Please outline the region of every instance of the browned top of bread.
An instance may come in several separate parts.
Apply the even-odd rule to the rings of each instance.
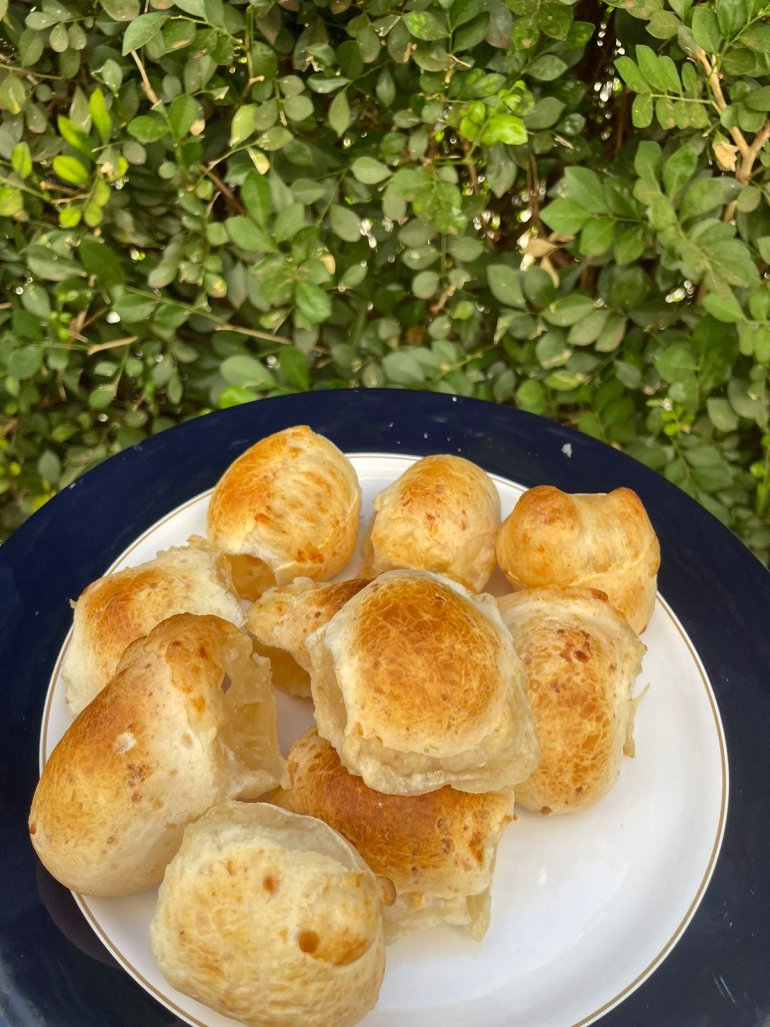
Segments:
[[[232,796],[255,798],[284,781],[285,763],[277,747],[276,713],[267,660],[254,660],[248,635],[220,618],[182,614],[162,621],[148,636],[129,645],[110,684],[74,719],[45,765],[33,799],[29,828],[36,851],[53,876],[68,887],[93,895],[127,894],[156,884],[180,842],[183,826],[219,799]]]
[[[375,1003],[384,971],[384,950],[381,891],[372,872],[353,847],[321,820],[288,812],[268,804],[227,802],[214,807],[186,829],[182,846],[166,871],[150,933],[152,951],[162,971],[173,986],[223,1013],[255,1027],[353,1027]]]
[[[510,630],[527,672],[527,692],[537,727],[542,759],[530,777],[516,788],[516,800],[531,810],[546,812],[572,812],[593,804],[612,787],[619,773],[622,753],[633,754],[632,730],[635,701],[631,692],[641,669],[645,647],[621,615],[609,603],[604,592],[567,589],[522,590],[498,600],[503,618]]]
[[[250,447],[229,466],[217,483],[210,502],[207,525],[208,534],[227,554],[251,556],[263,561],[272,570],[277,584],[284,584],[301,575],[322,580],[332,577],[348,562],[356,546],[361,498],[357,476],[351,462],[330,440],[314,432],[307,425],[298,425],[267,436]]]
[[[365,562],[373,574],[396,568],[414,568],[442,573],[459,581],[473,591],[481,591],[495,567],[495,541],[500,522],[500,500],[494,483],[480,467],[464,458],[450,454],[436,454],[419,459],[374,499],[375,512],[365,546]]]
[[[474,596],[452,580],[418,570],[385,572],[346,603],[337,614],[306,641],[313,665],[312,690],[319,733],[336,747],[344,764],[380,791],[412,795],[448,784],[467,791],[505,790],[527,775],[537,758],[537,742],[524,693],[522,667],[491,596]]]
[[[130,642],[145,635],[160,621],[179,613],[208,614],[221,617],[239,626],[244,624],[244,613],[234,591],[227,561],[211,543],[199,537],[192,537],[187,546],[171,548],[160,553],[151,561],[107,575],[90,584],[79,597],[74,610],[73,632],[63,661],[62,674],[67,687],[66,700],[73,713],[79,712],[110,680],[124,651]]]
[[[627,619],[638,634],[644,629],[654,606],[660,551],[658,540],[644,507],[636,493],[627,488],[618,488],[609,493],[569,494],[551,486],[536,486],[524,493],[500,529],[497,542],[498,562],[513,588],[558,587],[593,588],[606,592],[612,603]]]

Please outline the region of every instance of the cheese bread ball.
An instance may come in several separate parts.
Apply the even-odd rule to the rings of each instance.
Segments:
[[[240,455],[225,471],[212,493],[207,519],[207,535],[230,557],[237,592],[244,598],[255,599],[268,587],[290,583],[297,576],[327,581],[340,571],[352,556],[358,537],[361,490],[352,462],[329,440],[301,424],[263,438]]]
[[[449,785],[468,792],[505,791],[527,777],[538,761],[538,744],[532,716],[524,691],[524,670],[492,596],[475,596],[455,581],[429,572],[398,570],[384,573],[351,598],[331,620],[306,640],[311,662],[311,688],[319,734],[333,744],[346,768],[362,777],[368,786],[384,793],[414,795]]]
[[[160,969],[173,987],[228,1016],[255,1027],[353,1027],[377,1001],[384,970],[383,897],[374,874],[351,845],[322,821],[288,812],[268,804],[227,802],[215,807],[187,828],[182,845],[165,873],[150,931],[151,947]]]
[[[499,531],[497,542],[497,559],[512,588],[594,588],[606,593],[610,601],[623,615],[637,634],[643,632],[654,609],[660,554],[659,542],[643,505],[636,493],[625,487],[608,493],[568,494],[544,484],[528,490],[519,500]]]

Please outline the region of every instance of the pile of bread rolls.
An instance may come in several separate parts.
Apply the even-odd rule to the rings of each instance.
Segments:
[[[633,755],[634,688],[645,649],[640,639],[654,605],[660,547],[638,496],[623,487],[607,494],[568,495],[548,485],[529,489],[502,523],[498,490],[485,471],[462,457],[440,454],[419,459],[380,494],[360,541],[361,489],[352,463],[330,440],[297,425],[256,442],[228,467],[210,498],[206,535],[89,584],[74,606],[74,625],[61,672],[74,719],[43,769],[28,819],[32,843],[45,866],[63,885],[86,894],[117,897],[160,885],[150,934],[153,955],[172,986],[223,1013],[254,1027],[354,1025],[375,1005],[385,969],[385,944],[405,933],[446,921],[481,939],[489,923],[491,886],[498,842],[514,816],[514,801],[539,814],[576,812],[601,799],[618,777],[623,754]],[[314,726],[294,742],[285,758],[279,750],[274,686],[312,704]],[[484,591],[498,565],[511,591],[497,598]],[[359,540],[364,564],[345,574]]]

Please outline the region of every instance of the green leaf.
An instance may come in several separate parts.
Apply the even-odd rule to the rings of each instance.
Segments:
[[[260,135],[256,141],[256,145],[262,149],[271,152],[280,150],[292,141],[293,137],[290,131],[281,125],[276,125]]]
[[[104,290],[111,291],[114,287],[125,283],[125,275],[120,260],[108,244],[97,241],[94,237],[86,235],[81,240],[79,250],[81,262],[89,275],[93,275]]]
[[[248,387],[264,390],[273,389],[277,384],[275,377],[264,365],[261,361],[247,354],[239,354],[226,358],[220,365],[220,372],[225,381],[230,385],[243,388]]]
[[[305,218],[304,205],[299,203],[292,203],[283,208],[278,214],[274,223],[272,234],[277,241],[285,241],[293,239],[305,224]]]
[[[530,130],[537,131],[548,128],[556,124],[565,108],[565,104],[554,96],[546,96],[538,101],[529,113],[524,118],[525,125]]]
[[[611,312],[605,307],[594,310],[584,318],[572,325],[567,335],[567,340],[570,345],[577,346],[589,345],[597,340],[603,331]]]
[[[281,376],[286,384],[301,391],[309,390],[311,384],[310,377],[310,370],[307,357],[300,351],[292,347],[285,347],[278,353],[278,364]]]
[[[593,218],[586,223],[580,234],[580,241],[579,246],[580,252],[588,256],[598,256],[607,252],[613,244],[615,225],[613,220],[605,218]]]
[[[582,293],[575,292],[568,296],[559,299],[540,312],[541,316],[549,323],[561,327],[567,327],[575,324],[591,314],[595,309],[595,303],[592,298]]]
[[[159,12],[143,13],[129,24],[123,36],[122,55],[126,55],[132,51],[140,48],[150,41],[160,30],[168,19],[169,15]]]
[[[444,25],[431,13],[424,11],[414,11],[403,15],[403,22],[412,36],[423,41],[438,41],[446,38],[448,34],[448,28]]]
[[[11,156],[11,163],[12,169],[21,179],[25,179],[31,175],[33,168],[31,153],[29,145],[26,141],[21,141],[14,146]]]
[[[708,54],[719,54],[723,40],[719,27],[716,15],[712,6],[708,4],[700,4],[694,8],[691,27],[695,42]]]
[[[187,134],[198,116],[198,105],[192,97],[185,94],[181,94],[174,98],[168,108],[167,115],[174,137],[178,141],[184,138]]]
[[[752,110],[760,112],[766,112],[770,111],[770,85],[750,90],[743,99],[743,103]]]
[[[107,145],[111,139],[112,129],[112,122],[110,114],[107,108],[104,96],[98,87],[94,89],[89,98],[89,109],[93,123],[100,137],[102,144]]]
[[[622,266],[632,264],[642,256],[647,246],[645,229],[641,226],[635,226],[622,232],[616,237],[614,245],[614,253],[617,264]]]
[[[235,147],[239,145],[251,136],[257,129],[257,104],[245,104],[237,108],[231,122],[229,142],[230,147]]]
[[[59,155],[53,158],[52,165],[55,174],[63,181],[76,186],[85,186],[89,184],[90,180],[90,175],[88,171],[79,159],[73,156]]]
[[[428,299],[435,295],[438,290],[440,283],[440,278],[438,274],[428,270],[417,273],[412,281],[412,291],[415,296],[422,299]]]
[[[526,301],[521,285],[519,272],[503,264],[492,264],[487,267],[487,281],[492,294],[502,305],[518,308],[526,308]]]
[[[649,127],[653,121],[654,111],[653,101],[651,95],[639,94],[634,99],[632,105],[632,122],[634,127],[643,129]]]
[[[163,116],[154,113],[149,115],[141,115],[134,118],[127,124],[127,132],[141,143],[149,143],[157,141],[170,132],[169,125]]]
[[[659,352],[655,359],[655,366],[662,378],[669,384],[686,380],[690,376],[697,371],[698,367],[697,361],[691,348],[684,344],[673,344]]]
[[[228,235],[234,244],[244,250],[252,252],[269,252],[275,249],[274,244],[266,232],[253,221],[246,217],[236,216],[226,219],[225,224]]]
[[[269,183],[267,179],[255,171],[250,171],[241,185],[240,194],[241,199],[250,217],[258,224],[265,227],[272,210],[272,201]]]
[[[87,133],[80,128],[72,121],[63,115],[57,116],[57,125],[59,133],[64,140],[75,149],[87,156],[90,157],[92,153],[92,148],[91,141]]]
[[[689,146],[683,146],[678,149],[665,161],[662,171],[662,178],[664,187],[667,193],[672,196],[680,190],[692,177],[699,164],[699,158],[695,151]]]
[[[597,174],[588,168],[576,167],[566,167],[559,188],[561,195],[577,204],[586,211],[597,214],[606,213],[607,209],[602,183]]]
[[[709,397],[706,401],[706,409],[710,420],[713,425],[718,431],[727,432],[732,432],[736,430],[738,426],[738,417],[728,401],[729,400],[719,397]]]
[[[706,310],[719,321],[725,323],[738,323],[745,320],[745,313],[732,292],[728,291],[722,296],[710,292],[703,298],[702,303]]]
[[[399,350],[387,354],[382,361],[382,365],[389,381],[397,385],[410,386],[422,384],[425,380],[425,372],[423,367],[411,352],[407,350]]]
[[[351,112],[346,89],[338,93],[333,99],[329,107],[327,118],[329,124],[338,137],[342,136],[350,125],[351,119]]]
[[[120,321],[130,324],[140,324],[148,320],[157,308],[157,300],[128,293],[124,293],[113,305],[113,312]]]
[[[330,297],[321,287],[311,282],[301,282],[296,283],[294,287],[294,299],[301,314],[312,324],[319,324],[327,320],[331,316],[332,306]]]
[[[39,345],[28,345],[11,351],[7,363],[7,371],[12,377],[22,380],[34,378],[42,366],[44,351],[43,347]]]
[[[661,10],[657,10],[653,14],[648,24],[648,29],[649,34],[658,39],[669,39],[676,35],[681,26],[681,22],[675,15],[670,12]]]
[[[738,34],[740,30],[747,26],[751,19],[751,15],[747,0],[716,0],[715,11],[719,28],[725,37],[731,38]]]
[[[615,65],[622,79],[635,93],[646,94],[651,91],[651,87],[639,68],[633,60],[627,56],[621,56],[615,60]]]
[[[139,0],[100,0],[101,5],[105,12],[114,20],[120,22],[127,22],[132,21],[140,15],[141,8]]]
[[[527,140],[527,131],[522,120],[512,114],[497,114],[490,118],[483,127],[481,135],[481,142],[486,145],[493,145],[500,143],[507,145],[523,145]]]
[[[555,200],[542,209],[540,215],[545,224],[559,235],[577,235],[591,217],[590,213],[573,201],[559,198]]]
[[[286,116],[290,121],[298,122],[303,121],[312,116],[314,112],[314,107],[312,99],[305,94],[302,94],[288,97],[284,100],[283,105]]]
[[[329,216],[330,226],[335,235],[347,242],[354,243],[359,241],[361,237],[361,228],[359,216],[351,209],[334,204],[330,207]]]
[[[701,216],[722,206],[735,196],[740,188],[739,183],[730,178],[700,178],[693,182],[686,191],[679,206],[679,214],[682,221]]]
[[[383,181],[392,175],[392,171],[383,163],[371,157],[361,157],[354,160],[350,168],[351,172],[356,179],[363,184],[372,185]]]

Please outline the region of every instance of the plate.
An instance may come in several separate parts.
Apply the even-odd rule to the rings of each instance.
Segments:
[[[697,653],[665,600],[659,597],[644,639],[647,649],[638,685],[646,689],[635,720],[636,759],[625,761],[617,784],[597,805],[574,816],[545,818],[521,809],[500,842],[492,892],[492,924],[480,944],[455,927],[437,927],[403,938],[388,948],[386,975],[377,1005],[361,1027],[455,1027],[472,1019],[489,1027],[590,1023],[645,979],[672,948],[699,904],[713,869],[725,823],[728,789],[726,749],[716,701]],[[144,988],[187,1022],[202,1027],[228,1027],[236,1023],[169,987],[154,961],[147,942],[158,889],[139,895],[107,900],[76,894],[79,907],[114,957]],[[184,544],[191,535],[204,535],[210,490],[169,513],[136,540],[107,571],[150,561],[161,550]],[[376,495],[409,467],[416,457],[404,454],[349,454],[362,488],[361,539]],[[69,640],[69,635],[56,666],[48,692],[41,733],[41,768],[70,722],[60,668]],[[283,751],[312,724],[311,703],[278,693],[279,740]],[[495,474],[503,518],[512,510],[524,487]],[[486,588],[495,595],[511,591],[499,570]],[[361,563],[360,547],[339,577],[355,577]],[[602,976],[586,976],[586,967],[603,966]]]
[[[681,630],[682,663],[646,664],[645,675],[666,681],[670,698],[697,681],[701,698],[712,685],[730,758],[729,808],[721,848],[708,884],[662,932],[658,925],[669,917],[667,885],[691,859],[703,862],[688,822],[681,827],[679,851],[649,870],[657,901],[626,891],[628,916],[640,927],[634,935],[621,931],[606,964],[591,940],[616,902],[626,871],[610,859],[598,879],[605,892],[604,914],[585,920],[545,975],[537,961],[560,944],[540,918],[522,919],[528,905],[549,892],[555,905],[564,893],[564,881],[538,872],[545,862],[535,840],[525,853],[512,847],[519,822],[507,830],[505,859],[528,886],[513,899],[496,872],[492,931],[504,922],[507,903],[527,901],[516,910],[525,927],[516,944],[495,934],[496,950],[482,960],[476,955],[471,982],[456,974],[435,1008],[434,977],[469,958],[451,930],[440,954],[427,947],[428,933],[404,939],[410,952],[391,949],[387,987],[370,1022],[393,1015],[416,960],[421,960],[421,988],[406,1000],[424,1023],[447,1023],[448,1008],[461,1024],[515,1024],[526,1014],[534,1027],[547,1015],[564,1027],[585,1012],[606,1027],[661,1025],[755,1027],[770,1018],[770,798],[770,748],[766,742],[770,711],[770,631],[770,575],[748,550],[710,515],[664,479],[612,449],[552,422],[493,404],[437,394],[394,390],[348,390],[281,397],[202,417],[168,431],[103,463],[50,501],[0,548],[0,760],[0,869],[5,893],[0,914],[0,1019],[6,1024],[72,1027],[95,1024],[175,1027],[185,1020],[137,984],[97,935],[71,896],[42,870],[29,843],[25,821],[38,773],[40,729],[50,677],[70,625],[69,601],[163,517],[211,488],[231,460],[257,438],[293,424],[308,423],[347,452],[377,454],[459,452],[498,476],[525,487],[547,482],[569,491],[604,491],[626,484],[642,496],[662,544],[661,600],[649,630]],[[655,766],[677,759],[681,741],[667,713],[663,721],[655,713],[652,688],[641,704],[637,760],[625,762],[617,790],[631,786],[662,731],[666,743],[656,750]],[[652,804],[642,838],[666,833],[671,796]],[[690,805],[698,807],[702,791],[700,767],[690,766]],[[490,976],[515,977],[517,987],[490,989]],[[640,936],[659,933],[646,955]],[[478,1014],[479,993],[487,995],[488,1009]],[[516,1003],[534,1001],[527,1014]],[[629,981],[630,964],[641,968]],[[548,1014],[541,1002],[556,1003]]]

